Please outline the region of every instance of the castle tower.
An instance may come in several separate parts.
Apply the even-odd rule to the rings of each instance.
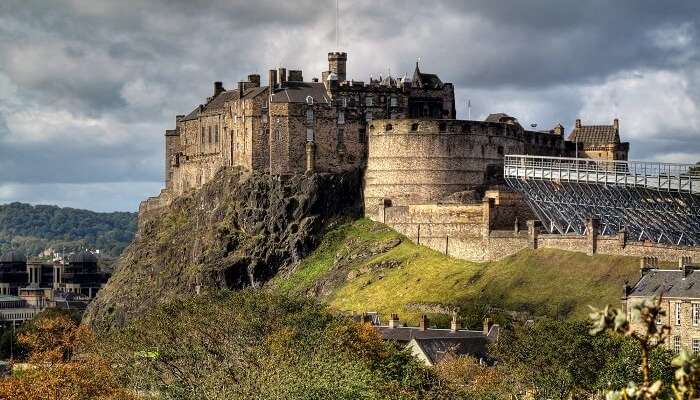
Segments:
[[[329,71],[337,76],[337,81],[342,82],[346,81],[346,73],[347,53],[343,52],[329,52],[328,55],[329,67]]]

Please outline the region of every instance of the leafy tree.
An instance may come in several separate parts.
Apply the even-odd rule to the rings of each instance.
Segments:
[[[623,310],[608,306],[600,310],[594,308],[590,318],[595,322],[590,334],[597,335],[603,332],[613,332],[630,338],[637,343],[640,354],[641,381],[630,381],[624,389],[612,390],[607,393],[606,398],[612,400],[621,400],[644,399],[651,400],[665,398],[672,398],[676,400],[697,399],[700,395],[700,357],[696,355],[690,355],[684,350],[671,361],[671,366],[676,367],[672,383],[665,382],[661,379],[655,379],[652,373],[653,357],[654,351],[662,345],[669,335],[670,326],[657,324],[659,317],[665,315],[660,299],[647,299],[630,304],[631,318],[629,319]]]
[[[120,378],[125,386],[159,393],[163,398],[182,399],[228,399],[235,398],[258,399],[278,398],[293,399],[353,399],[416,398],[428,392],[434,380],[433,374],[407,353],[383,341],[372,327],[332,314],[322,305],[308,299],[290,298],[258,290],[249,289],[237,292],[226,291],[180,300],[155,310],[121,331],[107,334],[102,340],[104,354],[113,364],[124,366],[120,371]]]
[[[28,367],[8,377],[0,379],[0,399],[26,400],[45,399],[129,399],[135,398],[119,387],[113,373],[112,367],[105,359],[85,350],[94,345],[92,336],[86,327],[79,325],[66,315],[53,315],[36,320],[31,328],[21,333],[18,338],[19,343],[29,349]]]

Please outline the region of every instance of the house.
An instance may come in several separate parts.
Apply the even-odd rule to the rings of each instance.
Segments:
[[[492,324],[486,318],[483,330],[467,330],[461,328],[456,316],[453,315],[450,329],[430,328],[428,316],[422,315],[419,327],[401,326],[398,314],[392,314],[387,326],[375,326],[385,340],[393,341],[410,349],[413,354],[427,365],[432,366],[439,363],[447,356],[454,356],[471,355],[482,361],[488,361],[488,345],[497,341],[500,327],[496,324]]]

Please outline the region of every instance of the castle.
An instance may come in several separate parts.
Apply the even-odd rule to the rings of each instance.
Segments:
[[[503,113],[490,114],[484,121],[456,120],[454,84],[444,82],[436,75],[423,72],[417,62],[412,76],[370,78],[368,83],[347,78],[347,53],[331,51],[328,55],[328,68],[320,77],[305,81],[301,70],[269,69],[267,86],[261,85],[260,75],[252,74],[228,91],[221,82],[214,82],[212,95],[188,114],[176,116],[175,129],[165,131],[165,187],[159,196],[143,202],[140,211],[148,211],[166,205],[175,198],[208,182],[220,168],[236,166],[245,171],[268,173],[282,178],[293,174],[332,173],[360,169],[364,171],[363,194],[365,216],[388,225],[417,242],[455,257],[476,260],[498,259],[526,248],[551,247],[577,251],[659,257],[673,260],[689,254],[685,249],[646,248],[644,243],[630,243],[624,235],[599,237],[594,220],[587,235],[581,236],[541,234],[535,225],[528,222],[537,219],[519,194],[505,187],[503,177],[504,156],[509,154],[627,160],[630,144],[621,141],[619,121],[615,119],[611,125],[585,125],[578,119],[568,136],[561,124],[545,130],[526,129],[513,117]]]

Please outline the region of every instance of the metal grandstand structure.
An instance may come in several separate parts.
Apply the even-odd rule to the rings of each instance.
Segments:
[[[631,239],[676,245],[700,246],[700,168],[696,165],[627,161],[614,161],[574,158],[545,157],[522,155],[506,155],[504,166],[504,176],[509,186],[519,191],[548,232],[563,234],[575,233],[582,235],[586,233],[586,222],[590,219],[599,219],[600,235],[613,235],[624,229]]]

